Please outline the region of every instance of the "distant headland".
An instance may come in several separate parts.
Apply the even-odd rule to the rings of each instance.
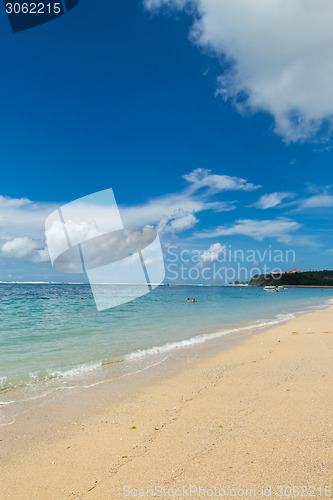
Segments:
[[[250,280],[249,284],[253,286],[263,287],[266,286],[275,286],[298,287],[310,287],[333,288],[333,270],[311,271],[307,271],[303,272],[296,269],[282,274],[273,272],[269,274],[256,275]]]

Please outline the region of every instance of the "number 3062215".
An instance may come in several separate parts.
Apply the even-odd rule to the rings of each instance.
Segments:
[[[9,14],[61,14],[61,2],[57,3],[21,3],[23,4],[17,3],[6,3],[6,13]]]

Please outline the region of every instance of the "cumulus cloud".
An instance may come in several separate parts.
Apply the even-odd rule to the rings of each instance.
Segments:
[[[226,246],[224,245],[223,247],[220,243],[217,243],[210,245],[209,249],[204,251],[201,255],[200,257],[202,262],[205,263],[211,263],[215,261],[218,261],[221,255],[225,255],[226,251]]]
[[[48,251],[45,247],[44,236],[44,224],[46,217],[54,208],[53,204],[43,203],[35,203],[27,198],[12,198],[0,195],[0,225],[2,229],[0,233],[0,256],[9,259],[19,259],[37,263],[49,261]]]
[[[151,199],[139,205],[131,206],[119,206],[122,222],[125,227],[137,225],[155,225],[160,233],[177,234],[191,229],[199,222],[198,215],[206,211],[223,212],[235,210],[237,201],[213,201],[211,195],[222,192],[245,191],[253,191],[261,187],[239,177],[233,176],[213,174],[210,169],[199,168],[183,176],[186,184],[182,190]],[[44,227],[46,219],[59,207],[55,204],[45,203],[34,203],[26,198],[16,199],[0,195],[0,224],[3,230],[0,234],[0,255],[7,258],[27,260],[33,262],[44,262],[50,259],[44,243]],[[75,207],[82,219],[76,220],[66,216],[67,226],[67,231],[74,246],[77,241],[85,241],[100,235],[100,229],[96,225],[93,217],[94,213],[98,220],[102,220],[106,228],[110,222],[110,207],[106,210],[105,206],[87,206],[80,204]],[[52,240],[51,260],[54,261],[53,250],[56,256],[60,254],[67,248],[67,241],[64,236],[62,222],[59,220],[47,227],[46,236],[48,240]]]
[[[190,191],[194,192],[204,188],[208,188],[210,193],[215,193],[225,191],[252,191],[261,188],[262,186],[251,183],[244,179],[237,177],[225,175],[212,174],[210,169],[198,168],[190,173],[183,176],[183,177],[190,185]]]
[[[251,191],[259,187],[244,179],[230,176],[213,174],[210,170],[201,168],[192,171],[184,176],[187,185],[180,191],[153,198],[144,203],[133,206],[119,205],[122,221],[125,226],[153,224],[160,226],[164,232],[176,233],[190,228],[198,221],[194,214],[206,211],[222,212],[235,210],[237,201],[211,201],[210,195],[218,192],[235,191]],[[12,198],[0,195],[0,227],[12,240],[17,237],[26,237],[34,241],[42,240],[44,236],[44,227],[45,221],[52,212],[60,205],[48,203],[36,203],[26,198]],[[97,215],[98,220],[103,220],[108,227],[110,212],[103,207],[78,205],[75,209],[79,210],[83,221],[90,221],[92,217],[92,208]],[[82,223],[80,227],[74,228],[72,232],[77,229],[79,238],[89,230],[87,237],[97,236],[89,224]]]
[[[215,229],[201,232],[194,235],[198,238],[211,238],[223,236],[244,235],[260,241],[264,240],[266,238],[274,238],[281,242],[288,243],[291,239],[291,234],[301,228],[301,225],[297,222],[283,217],[272,220],[257,220],[245,219],[236,221],[235,225],[227,226],[219,226]]]
[[[27,237],[17,237],[12,239],[8,239],[1,247],[1,255],[6,258],[15,259],[20,259],[29,261],[37,263],[40,262],[45,262],[49,260],[48,251],[44,248],[40,248],[40,243],[31,239]]]
[[[125,226],[132,225],[158,224],[163,217],[172,217],[177,210],[182,210],[185,212],[195,213],[208,210],[221,211],[226,205],[222,202],[210,202],[198,197],[192,196],[183,192],[178,193],[171,193],[157,198],[153,198],[145,203],[143,204],[132,206],[120,206],[121,217]]]
[[[26,198],[17,199],[4,196],[0,196],[0,226],[3,232],[10,236],[12,238],[16,236],[26,236],[34,240],[37,240],[43,238],[45,220],[50,213],[58,207],[54,204],[48,203],[36,203],[31,201]]]
[[[0,207],[1,209],[6,208],[17,208],[22,207],[28,205],[32,203],[29,199],[25,198],[15,199],[17,198],[12,198],[0,195]]]
[[[252,205],[253,207],[261,209],[267,209],[275,207],[281,204],[281,202],[285,199],[292,197],[293,195],[292,193],[284,192],[276,192],[274,193],[266,194],[262,196],[259,200]]]
[[[315,195],[301,201],[298,208],[301,209],[325,208],[333,207],[333,196],[328,194],[318,194],[320,195]]]
[[[104,234],[96,224],[95,220],[85,220],[78,222],[70,219],[66,221],[65,226],[67,232],[70,237],[71,241],[86,241],[101,235]],[[104,216],[107,217],[108,212],[106,209],[104,212]]]
[[[188,185],[182,191],[168,194],[157,198],[153,198],[147,202],[141,205],[132,206],[120,206],[121,216],[125,225],[138,224],[153,224],[165,221],[165,218],[173,219],[176,212],[181,211],[192,214],[210,210],[217,212],[222,212],[235,210],[237,201],[209,201],[209,196],[218,192],[247,191],[252,191],[261,187],[241,178],[225,175],[212,174],[210,169],[198,168],[183,176]],[[188,220],[191,218],[187,216]]]
[[[32,254],[31,259],[32,262],[37,263],[47,262],[50,260],[49,255],[48,249],[46,248],[40,248],[42,249],[38,249]]]
[[[157,229],[159,233],[173,233],[173,234],[184,231],[190,229],[199,222],[198,220],[192,212],[185,211],[182,209],[178,209],[170,216],[163,216],[160,221],[158,225]]]
[[[198,46],[212,51],[227,61],[226,70],[218,79],[217,93],[225,100],[231,100],[239,111],[264,111],[271,114],[275,121],[275,132],[288,141],[312,140],[325,124],[329,131],[333,123],[333,60],[331,48],[333,44],[333,4],[331,0],[188,0],[144,0],[146,7],[152,11],[164,6],[177,9],[185,8],[193,17],[191,38]]]

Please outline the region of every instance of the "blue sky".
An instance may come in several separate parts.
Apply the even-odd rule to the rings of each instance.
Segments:
[[[118,3],[82,0],[70,13],[41,27],[15,34],[11,34],[5,12],[0,12],[2,78],[0,83],[1,101],[0,280],[61,280],[48,261],[43,233],[45,217],[57,206],[93,192],[112,187],[120,208],[142,224],[153,224],[159,229],[163,245],[175,245],[179,249],[196,249],[204,255],[211,247],[211,263],[218,248],[232,247],[245,249],[294,248],[296,256],[295,268],[332,268],[333,247],[332,234],[333,198],[331,135],[333,108],[332,6],[325,0],[303,9],[298,0],[291,9],[281,0],[258,17],[259,1],[234,3],[229,0],[193,1],[191,9],[185,0],[125,0]],[[282,263],[283,270],[290,268],[290,263]]]

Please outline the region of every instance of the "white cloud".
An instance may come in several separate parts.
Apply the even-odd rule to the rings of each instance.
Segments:
[[[49,255],[48,249],[47,248],[43,248],[41,249],[37,249],[31,256],[31,261],[35,263],[47,262],[50,260]]]
[[[38,262],[44,262],[49,260],[48,253],[46,249],[40,249],[40,243],[27,237],[17,237],[9,240],[4,243],[1,248],[1,255],[6,258],[15,259],[21,259],[26,260],[37,263]]]
[[[317,195],[313,196],[301,201],[299,205],[299,209],[325,208],[333,207],[333,197],[332,195],[324,194],[319,194],[321,195]]]
[[[190,2],[187,0],[145,0],[145,4],[148,9],[151,10],[165,6],[178,8],[182,8],[187,4]]]
[[[197,169],[183,177],[187,182],[187,186],[181,191],[150,199],[145,203],[133,206],[119,206],[122,220],[125,226],[134,225],[157,224],[161,223],[161,228],[168,218],[171,222],[166,224],[165,230],[173,232],[180,232],[182,228],[187,229],[193,226],[196,219],[195,214],[205,211],[212,210],[216,212],[230,211],[236,209],[236,201],[209,201],[209,195],[220,191],[232,191],[237,190],[248,191],[259,187],[241,178],[212,174],[210,170],[204,169]],[[18,237],[27,237],[33,240],[42,240],[44,236],[44,226],[46,218],[60,205],[48,203],[35,203],[26,198],[16,199],[0,195],[0,228],[11,239]],[[84,221],[90,221],[92,207],[85,211],[79,206]],[[103,218],[103,213],[110,217],[104,206],[99,208],[98,219]],[[79,231],[84,231],[88,228],[82,227]],[[93,207],[95,213],[98,207]]]
[[[0,256],[4,258],[25,260],[36,263],[41,262],[45,262],[49,260],[47,249],[45,248],[44,235],[44,225],[46,217],[56,207],[52,204],[46,203],[35,203],[26,198],[22,198],[18,199],[0,195],[0,225],[2,230],[0,233]]]
[[[185,231],[192,228],[196,224],[199,222],[192,212],[187,212],[182,209],[178,209],[170,216],[163,216],[160,221],[156,230],[160,233],[176,233]]]
[[[252,205],[253,207],[261,209],[267,209],[275,207],[281,204],[281,202],[285,199],[292,197],[293,195],[292,193],[284,192],[276,192],[274,193],[266,194],[262,196],[259,200]]]
[[[7,241],[11,239],[9,235],[3,232],[0,232],[0,243],[6,241]]]
[[[104,234],[99,228],[94,220],[83,220],[79,222],[74,221],[70,219],[66,221],[65,226],[66,230],[70,237],[71,241],[86,241],[101,235]],[[100,210],[101,214],[106,217],[108,213],[108,209],[104,211]]]
[[[34,249],[35,251],[36,246],[35,242],[26,237],[19,237],[12,240],[8,241],[2,246],[1,251],[3,256],[8,258],[23,259],[27,257]]]
[[[235,210],[237,201],[211,201],[210,195],[218,192],[233,191],[251,191],[259,187],[238,177],[212,174],[209,169],[197,169],[184,176],[187,184],[182,191],[167,194],[150,200],[140,205],[130,206],[119,206],[122,221],[125,227],[136,225],[155,224],[161,233],[177,234],[192,228],[199,222],[197,214],[206,211],[222,212]],[[44,227],[46,219],[59,207],[55,204],[45,203],[34,203],[26,198],[16,199],[0,196],[0,225],[3,230],[0,236],[0,255],[7,258],[28,260],[34,262],[43,262],[49,259],[48,254],[44,247]],[[110,219],[110,211],[105,209],[105,205],[96,207],[77,205],[76,209],[80,214],[81,220],[68,219],[68,231],[74,239],[85,240],[101,234],[94,223],[94,213],[98,220],[102,219],[106,226]],[[60,232],[56,225],[48,231],[48,238],[64,247],[62,226]]]
[[[125,225],[138,224],[155,224],[166,217],[172,219],[175,213],[179,210],[192,214],[210,210],[217,212],[222,212],[235,210],[237,201],[218,201],[214,202],[206,201],[209,196],[218,192],[233,191],[252,191],[262,187],[253,184],[241,178],[224,175],[219,175],[213,174],[207,169],[199,168],[183,176],[189,185],[184,190],[178,193],[171,193],[157,198],[153,198],[144,204],[135,206],[120,206],[121,216]]]
[[[26,197],[19,200],[1,196],[0,203],[0,226],[3,232],[4,232],[12,237],[17,236],[26,236],[33,239],[39,239],[43,238],[45,220],[50,213],[58,207],[56,205],[48,203],[35,203],[28,200],[25,203]]]
[[[130,206],[120,206],[119,208],[122,220],[125,226],[136,224],[140,225],[149,224],[158,224],[161,219],[166,216],[171,217],[179,208],[185,212],[190,212],[195,213],[208,210],[220,211],[230,206],[222,202],[208,202],[199,197],[193,196],[187,193],[181,192],[182,193],[169,194],[157,198],[153,198],[145,203],[140,205]]]
[[[332,55],[333,35],[333,4],[331,0],[188,0],[144,0],[146,7],[152,10],[165,6],[178,9],[187,8],[194,18],[191,36],[197,45],[223,56],[228,62],[229,70],[219,77],[217,93],[225,100],[231,100],[239,110],[266,111],[275,118],[275,132],[289,141],[295,141],[313,138],[318,132],[326,119],[331,129],[333,112],[333,59]]]
[[[8,208],[17,208],[22,207],[28,205],[32,203],[29,199],[25,198],[16,199],[0,195],[0,207],[1,209]]]
[[[210,193],[215,193],[223,191],[252,191],[260,188],[263,186],[252,184],[241,178],[232,176],[212,174],[210,169],[199,168],[182,177],[190,184],[190,191],[193,192],[197,191],[203,188],[208,188]]]
[[[274,238],[281,242],[289,242],[291,239],[291,233],[301,228],[300,224],[289,219],[283,218],[278,218],[274,220],[254,220],[248,219],[238,220],[233,226],[219,226],[214,229],[195,234],[194,236],[198,238],[211,238],[223,236],[244,235],[260,241],[264,240],[266,238]]]
[[[219,243],[215,243],[210,246],[209,249],[203,252],[200,257],[202,262],[205,263],[211,263],[219,260],[220,255],[225,255],[226,251],[226,247],[225,245],[223,246]]]

